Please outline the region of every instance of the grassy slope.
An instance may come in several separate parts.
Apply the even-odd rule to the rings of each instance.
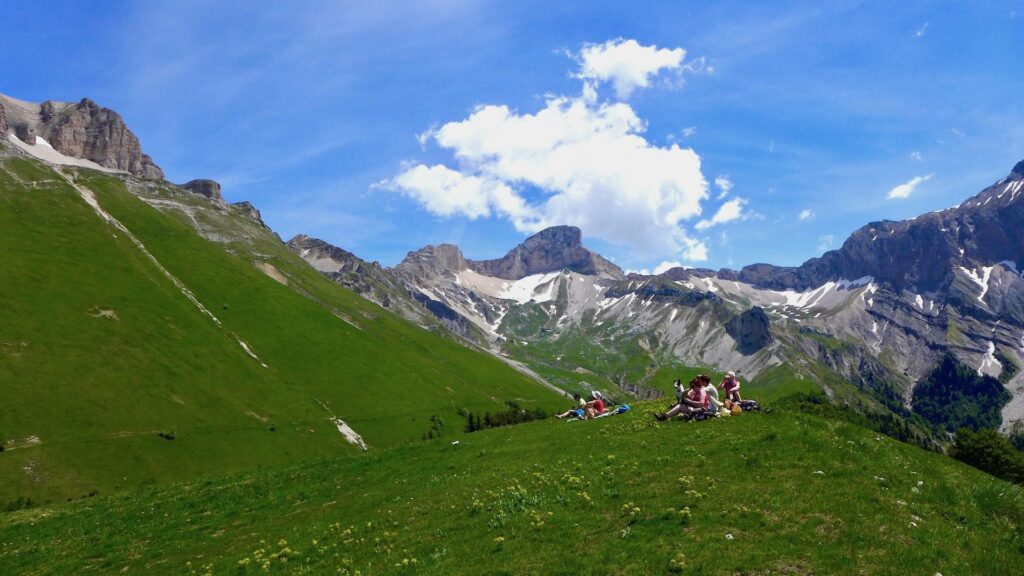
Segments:
[[[0,439],[12,441],[0,456],[0,509],[19,496],[41,501],[68,498],[160,481],[178,480],[355,451],[327,419],[331,412],[343,418],[375,448],[417,439],[430,428],[429,416],[438,412],[454,429],[462,427],[457,409],[494,410],[510,397],[552,408],[561,404],[557,396],[490,357],[413,326],[321,277],[263,231],[257,241],[275,263],[293,278],[292,287],[284,287],[253,267],[247,252],[226,253],[223,246],[202,239],[180,219],[154,209],[126,191],[118,179],[82,172],[104,208],[124,223],[224,324],[220,328],[197,310],[126,237],[101,221],[57,173],[35,162],[8,159],[0,172],[0,279]],[[245,340],[268,368],[248,356],[235,338]],[[159,438],[158,432],[175,432],[174,441]],[[97,315],[102,310],[113,310],[117,320]]]
[[[135,573],[344,574],[518,574],[527,573],[658,574],[679,571],[689,574],[906,574],[1015,574],[1024,561],[1024,500],[1019,489],[947,458],[878,436],[860,427],[797,414],[756,414],[697,423],[653,423],[645,406],[626,416],[582,423],[544,422],[471,434],[457,446],[439,441],[200,483],[148,489],[135,493],[12,513],[0,518],[0,572],[25,574],[121,572]]]

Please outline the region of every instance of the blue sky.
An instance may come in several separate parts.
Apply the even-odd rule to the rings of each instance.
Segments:
[[[981,2],[561,2],[302,2],[54,2],[5,1],[0,7],[0,93],[31,101],[93,99],[120,112],[171,181],[205,177],[221,181],[228,201],[251,200],[282,238],[305,232],[390,266],[421,245],[454,242],[473,258],[498,257],[539,226],[563,222],[583,224],[585,243],[628,269],[654,269],[665,261],[716,268],[765,262],[792,266],[842,243],[849,233],[870,221],[907,218],[958,203],[1001,177],[1024,156],[1024,0]],[[560,121],[558,141],[584,133],[571,147],[544,147],[552,114]]]

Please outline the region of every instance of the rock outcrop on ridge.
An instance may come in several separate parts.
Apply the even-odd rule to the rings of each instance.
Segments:
[[[28,145],[34,145],[37,138],[42,138],[56,151],[66,156],[88,160],[106,168],[123,171],[144,178],[163,179],[163,172],[148,155],[144,154],[138,139],[129,129],[119,114],[86,98],[74,104],[52,101],[35,104],[21,101],[0,95],[0,113],[5,118],[0,125],[3,134],[13,130],[16,137]]]

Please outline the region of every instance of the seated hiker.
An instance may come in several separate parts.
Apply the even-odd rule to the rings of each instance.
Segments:
[[[709,376],[702,374],[697,377],[701,382],[702,389],[708,396],[708,406],[711,411],[716,413],[720,411],[724,404],[719,399],[718,389],[712,384]]]
[[[560,419],[570,417],[582,418],[585,413],[586,403],[579,394],[572,394],[576,405],[572,408],[563,413],[555,415]]]
[[[592,400],[585,405],[585,418],[593,418],[605,412],[605,408],[602,394],[598,391],[592,391]]]
[[[737,403],[742,401],[739,390],[740,390],[740,383],[733,371],[728,371],[720,386],[726,394],[726,398],[731,401]]]
[[[661,414],[654,414],[655,418],[660,421],[666,420],[680,414],[684,415],[693,415],[706,409],[708,404],[707,395],[702,388],[700,379],[695,378],[689,382],[689,389],[682,397],[681,401],[665,413]]]

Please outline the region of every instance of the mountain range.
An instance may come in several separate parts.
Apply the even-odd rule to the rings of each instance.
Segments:
[[[737,271],[675,268],[658,275],[629,274],[583,246],[581,230],[561,225],[538,232],[497,260],[472,261],[453,245],[428,246],[412,252],[392,270],[371,265],[324,242],[300,235],[288,244],[316,268],[384,306],[394,306],[406,294],[404,310],[427,311],[463,337],[546,371],[593,372],[623,386],[664,386],[652,380],[661,367],[677,364],[735,369],[754,379],[782,365],[796,377],[812,380],[834,397],[833,380],[818,373],[823,368],[897,412],[914,413],[915,407],[939,401],[923,383],[948,359],[990,381],[988,395],[960,400],[984,406],[969,422],[951,412],[931,423],[951,429],[961,424],[1014,426],[1024,415],[1024,375],[1020,370],[1024,346],[1024,168],[1022,161],[1006,176],[958,206],[909,220],[873,222],[854,232],[841,247],[793,268],[754,263]],[[630,355],[645,356],[645,370],[631,370]]]
[[[0,442],[9,449],[52,453],[52,469],[69,471],[74,429],[37,426],[61,394],[90,408],[71,413],[97,442],[96,457],[83,477],[38,492],[64,495],[113,481],[105,459],[145,429],[187,437],[189,429],[287,420],[298,423],[341,417],[371,445],[385,445],[432,431],[413,414],[388,417],[409,381],[431,390],[427,410],[451,416],[468,407],[512,400],[546,403],[558,392],[606,391],[623,398],[654,398],[671,391],[670,382],[682,372],[737,370],[753,395],[818,394],[884,422],[893,435],[939,444],[958,426],[1015,428],[1024,416],[1024,279],[1024,163],[959,206],[900,222],[873,222],[853,233],[841,248],[793,268],[756,264],[737,270],[675,268],[654,276],[628,273],[585,246],[582,230],[565,225],[541,230],[500,258],[473,261],[450,243],[412,251],[392,269],[303,234],[283,244],[248,201],[228,205],[213,180],[197,179],[178,186],[168,182],[117,113],[91,102],[31,104],[0,96],[0,158],[7,204],[6,245],[19,247],[5,263],[5,278],[50,278],[42,284],[7,283],[9,302],[35,293],[33,301],[7,311],[1,361],[23,399],[17,410],[1,413]],[[95,386],[146,407],[134,418],[102,425],[105,405],[94,403]],[[60,350],[34,349],[62,322],[75,350],[57,376],[47,359]],[[121,282],[124,297],[160,287],[132,324],[105,287]],[[68,245],[87,230],[100,243],[106,226],[116,245],[67,259]],[[232,369],[262,392],[232,398],[216,384]],[[177,334],[187,329],[206,352],[191,360],[158,333]],[[108,374],[111,369],[134,382],[160,381],[169,405]],[[179,458],[171,450],[147,478],[174,477]],[[337,438],[318,434],[294,458],[329,450]],[[198,407],[227,401],[238,406],[213,413],[181,408],[186,389]],[[135,351],[100,367],[90,360],[120,350],[129,341]],[[190,310],[160,315],[168,297],[190,303]],[[45,189],[62,208],[47,211],[44,196],[22,194],[25,189]],[[86,296],[67,300],[64,285],[91,287]],[[255,453],[230,464],[241,468],[264,460]],[[93,325],[96,318],[114,320],[112,333]],[[76,213],[74,227],[61,218]],[[303,371],[317,365],[315,378]]]

